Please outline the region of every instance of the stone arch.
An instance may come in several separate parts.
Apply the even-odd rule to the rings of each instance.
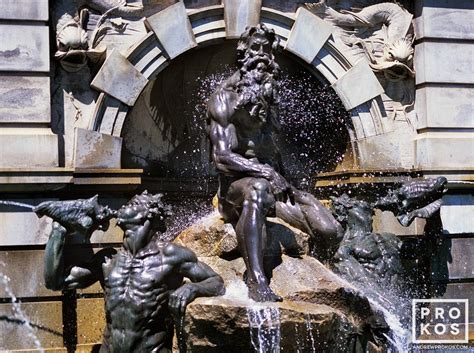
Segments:
[[[89,129],[105,134],[119,137],[128,112],[149,81],[154,79],[177,56],[196,47],[200,48],[222,42],[228,39],[237,38],[246,26],[262,22],[274,30],[280,38],[280,45],[286,50],[304,60],[310,69],[325,77],[339,96],[346,109],[351,112],[354,130],[350,132],[351,142],[370,136],[382,134],[381,113],[378,97],[383,91],[377,79],[367,64],[363,62],[354,63],[337,48],[331,36],[332,27],[304,8],[300,8],[294,16],[265,7],[261,8],[257,1],[248,6],[256,8],[239,8],[238,2],[225,1],[224,5],[212,6],[195,10],[186,10],[182,1],[170,6],[147,19],[147,25],[152,30],[123,56],[117,52],[112,52],[92,82],[92,86],[101,91],[89,124]],[[358,156],[357,149],[353,143],[353,156]],[[363,84],[365,89],[352,90]],[[236,6],[228,6],[231,2]],[[235,11],[240,11],[237,17]]]

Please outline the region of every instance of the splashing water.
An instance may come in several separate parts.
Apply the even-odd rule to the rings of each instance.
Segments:
[[[283,157],[284,168],[288,174],[300,180],[302,188],[310,182],[310,178],[314,173],[333,170],[337,164],[343,160],[349,139],[347,128],[350,118],[334,91],[329,87],[323,85],[308,73],[304,72],[293,74],[283,71],[281,78],[278,82],[280,95],[278,118],[281,124],[282,128],[277,138],[280,151]],[[193,124],[204,131],[208,99],[220,83],[232,75],[234,68],[225,65],[219,72],[196,78],[201,83],[193,100],[187,104],[195,106],[192,115]]]
[[[384,335],[389,343],[388,353],[404,353],[409,351],[411,333],[408,327],[403,322],[403,311],[401,308],[401,304],[399,301],[397,304],[386,298],[389,297],[393,300],[398,301],[403,298],[396,298],[388,291],[385,293],[374,290],[374,288],[370,288],[362,286],[358,286],[358,283],[351,282],[369,301],[372,307],[383,314],[385,320],[390,329],[390,333]],[[343,276],[333,272],[333,275],[346,282]]]
[[[302,346],[302,342],[300,340],[300,336],[297,323],[296,325],[295,323],[295,337],[296,349],[296,353],[300,353],[300,347]]]
[[[385,320],[390,328],[390,331],[389,335],[383,334],[391,344],[388,353],[404,353],[409,351],[410,339],[410,331],[404,327],[400,319],[396,314],[397,313],[392,312],[382,305],[381,306],[380,302],[368,296],[369,301],[375,308],[383,313]]]
[[[178,348],[180,353],[186,353],[187,349],[186,343],[185,328],[185,315],[181,315],[179,319],[180,320],[175,320],[176,326],[176,334],[178,342]]]
[[[255,352],[262,353],[280,353],[280,348],[281,335],[280,326],[280,312],[278,307],[272,306],[263,306],[262,303],[258,303],[248,297],[248,289],[245,283],[240,280],[236,281],[232,281],[226,284],[226,292],[222,299],[228,300],[246,307],[247,315],[249,326],[251,342]]]
[[[314,336],[313,335],[313,329],[310,316],[308,315],[305,316],[305,321],[306,329],[308,333],[309,339],[310,344],[311,342],[311,348],[310,352],[313,353],[315,353],[316,352]]]
[[[248,288],[245,283],[241,280],[234,280],[226,284],[226,291],[222,299],[229,300],[242,305],[248,306],[252,306],[256,305],[256,302],[249,298],[248,293]]]
[[[203,218],[211,214],[213,211],[212,201],[208,199],[183,199],[176,202],[170,201],[169,203],[172,207],[173,216],[167,220],[167,230],[159,236],[161,241],[171,241],[183,231],[187,228],[198,222]]]
[[[280,327],[280,312],[278,307],[270,307],[252,306],[247,308],[247,315],[249,324],[251,340],[252,345],[256,352],[261,353],[280,353],[280,347],[281,334]]]
[[[11,201],[0,200],[0,205],[14,206],[22,208],[27,208],[33,210],[35,206],[19,202]]]
[[[22,309],[19,301],[12,291],[9,284],[10,282],[10,278],[2,273],[0,273],[0,286],[3,287],[6,293],[11,299],[12,307],[15,319],[18,320],[26,329],[28,339],[29,338],[33,341],[34,347],[40,351],[38,352],[44,353],[41,343],[36,335],[34,328],[32,327],[28,318]],[[3,262],[0,265],[5,266]]]

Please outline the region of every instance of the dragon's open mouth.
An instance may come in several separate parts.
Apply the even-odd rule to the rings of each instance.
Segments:
[[[376,72],[382,72],[386,78],[393,81],[398,81],[410,77],[414,77],[415,73],[414,70],[407,65],[399,61],[381,61],[383,62],[370,63],[371,68]]]

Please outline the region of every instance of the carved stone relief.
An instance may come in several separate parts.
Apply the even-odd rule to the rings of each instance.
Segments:
[[[86,9],[82,9],[77,17],[73,17],[67,13],[61,16],[57,23],[56,36],[56,40],[57,50],[54,57],[59,61],[64,70],[71,72],[77,72],[89,62],[94,64],[100,61],[104,56],[106,51],[106,47],[100,44],[101,37],[108,28],[99,23],[91,35],[87,34],[87,22],[89,18],[89,11]]]
[[[322,0],[317,3],[308,3],[304,6],[318,16],[336,27],[334,34],[336,42],[355,58],[355,61],[366,60],[379,79],[386,93],[382,96],[387,115],[395,120],[408,120],[407,113],[413,109],[414,99],[413,38],[412,15],[398,4],[386,2],[374,4],[374,1],[366,0],[339,1],[335,0]]]
[[[101,62],[105,55],[107,49],[111,50],[115,48],[123,52],[136,42],[138,38],[147,33],[143,21],[144,17],[152,15],[175,1],[149,0],[141,2],[130,2],[119,0],[76,0],[73,8],[70,4],[62,6],[65,13],[59,18],[56,28],[56,36],[57,50],[55,57],[67,72],[77,72],[87,64],[91,66]]]
[[[120,0],[75,0],[79,8],[84,6],[104,14],[106,12],[113,16],[117,16],[129,18],[136,18],[147,17],[178,1],[176,0],[144,0],[140,1]]]

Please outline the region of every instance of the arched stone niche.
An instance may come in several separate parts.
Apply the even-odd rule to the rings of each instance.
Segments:
[[[236,70],[236,39],[186,52],[175,59],[151,81],[147,84],[134,105],[130,108],[121,131],[122,143],[122,168],[131,169],[143,169],[143,174],[150,177],[171,178],[211,178],[215,173],[210,157],[211,146],[207,134],[206,101],[220,82],[231,75]],[[308,72],[308,65],[287,51],[275,52],[276,60],[281,69],[279,115],[281,130],[277,137],[282,160],[287,177],[291,175],[295,183],[308,181],[317,173],[334,171],[336,167],[353,161],[350,154],[351,147],[347,124],[351,125],[349,116],[335,92],[318,72],[312,73]]]
[[[331,85],[351,115],[353,128],[349,132],[356,167],[384,169],[402,167],[406,164],[400,157],[400,152],[392,144],[386,148],[387,143],[381,143],[385,132],[382,120],[386,117],[380,97],[383,89],[368,65],[364,62],[354,63],[337,48],[331,37],[332,27],[304,8],[300,8],[294,15],[261,6],[260,1],[250,2],[243,8],[238,1],[224,1],[224,5],[212,6],[195,10],[187,10],[181,1],[146,19],[150,31],[143,39],[132,47],[125,56],[115,51],[109,54],[106,61],[92,82],[93,87],[102,92],[97,100],[94,113],[89,123],[89,129],[107,135],[120,137],[127,115],[148,83],[155,78],[178,56],[188,51],[225,42],[228,39],[236,38],[247,26],[261,22],[274,30],[280,38],[280,44],[283,51],[288,51],[306,62],[310,71],[317,75],[322,75]]]

